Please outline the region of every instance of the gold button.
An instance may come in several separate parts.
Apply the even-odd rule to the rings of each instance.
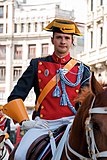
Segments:
[[[43,114],[40,114],[40,118],[43,118]]]
[[[38,73],[41,73],[41,70],[38,70]]]
[[[41,82],[41,79],[37,80],[40,82]]]
[[[42,62],[39,62],[39,65],[42,65]]]
[[[43,89],[40,89],[40,93],[42,90]]]
[[[44,109],[44,106],[41,106],[41,109]]]
[[[79,90],[76,90],[76,93],[79,93]]]

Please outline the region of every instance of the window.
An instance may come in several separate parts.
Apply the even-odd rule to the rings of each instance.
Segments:
[[[1,59],[5,60],[6,58],[6,46],[4,45],[0,45],[0,59],[3,60]]]
[[[6,33],[8,33],[8,24],[6,24]]]
[[[15,45],[14,54],[14,59],[22,59],[22,45]]]
[[[35,23],[35,32],[37,32],[37,23]]]
[[[21,23],[21,32],[24,32],[24,23]]]
[[[22,67],[20,66],[18,67],[14,67],[13,70],[13,79],[14,81],[18,80],[22,73]]]
[[[0,90],[0,100],[6,100],[6,97],[4,89],[2,90]]]
[[[31,32],[31,23],[28,23],[28,32]]]
[[[43,31],[44,26],[44,22],[41,22],[41,30]]]
[[[8,18],[8,5],[6,5],[6,18]]]
[[[0,24],[0,33],[3,33],[3,24]]]
[[[93,0],[91,0],[91,11],[93,11]]]
[[[14,24],[14,33],[17,33],[17,24]]]
[[[84,44],[84,37],[78,37],[77,40],[77,46],[82,46],[83,48]]]
[[[0,6],[0,18],[3,18],[3,13],[4,7],[2,6]]]
[[[49,44],[47,42],[46,44],[42,44],[42,56],[47,56],[48,54],[48,48]]]
[[[91,31],[91,50],[93,47],[93,31]]]
[[[56,5],[56,8],[59,9],[60,7],[60,5]]]
[[[103,0],[100,0],[100,5],[103,5]]]
[[[104,44],[103,43],[103,29],[104,28],[100,27],[100,45]]]
[[[36,57],[36,45],[31,44],[29,45],[28,46],[28,59],[31,59]]]
[[[4,81],[5,79],[6,72],[6,68],[2,66],[0,68],[0,81]]]

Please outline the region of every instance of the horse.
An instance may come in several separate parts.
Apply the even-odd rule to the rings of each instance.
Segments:
[[[77,99],[77,101],[79,101],[81,102],[81,106],[78,110],[72,125],[69,135],[65,144],[64,150],[62,156],[62,160],[71,160],[69,159],[76,160],[80,160],[78,159],[85,160],[98,160],[96,159],[103,160],[103,159],[106,160],[107,158],[107,141],[106,143],[107,137],[107,87],[102,87],[99,83],[95,78],[94,74],[93,73],[90,82],[90,91],[89,89],[86,93],[84,88],[81,92]]]
[[[63,151],[60,159],[63,160],[80,160],[78,159],[85,160],[95,160],[99,159],[100,160],[107,159],[107,145],[106,141],[107,137],[107,127],[106,123],[107,119],[107,87],[103,88],[101,84],[97,81],[93,73],[92,76],[90,80],[90,86],[82,89],[80,93],[75,101],[80,102],[81,106],[78,109],[68,135],[66,141],[64,145]],[[9,160],[13,160],[14,158],[15,150],[17,149],[16,147],[14,151],[11,155]],[[46,159],[38,159],[41,160],[51,160],[52,157],[47,158],[46,156]],[[33,156],[30,160],[34,160],[35,155],[34,157],[35,152],[32,152]],[[44,139],[47,137],[41,137]],[[53,160],[58,160],[57,158]],[[56,152],[57,154],[57,150],[56,148]],[[34,149],[35,148],[31,149],[34,150]]]
[[[5,138],[6,136],[6,128],[3,132],[0,128],[0,160],[8,160],[9,156],[9,155],[12,151],[14,147],[11,142],[10,140]]]

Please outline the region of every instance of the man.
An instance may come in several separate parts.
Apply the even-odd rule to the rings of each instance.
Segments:
[[[73,35],[81,36],[81,34],[75,23],[72,21],[67,20],[55,19],[45,28],[45,30],[53,32],[53,36],[51,39],[52,43],[54,46],[54,50],[53,54],[46,57],[32,59],[29,66],[18,81],[16,85],[8,98],[8,102],[4,107],[4,113],[6,114],[26,128],[28,129],[33,127],[38,128],[48,128],[52,120],[56,121],[63,118],[68,118],[69,119],[76,114],[75,105],[75,100],[81,87],[88,85],[90,76],[90,71],[88,66],[77,60],[73,59],[70,55],[69,51],[72,46],[73,42]],[[34,91],[36,95],[36,101],[35,110],[33,116],[34,120],[30,121],[29,120],[27,113],[24,106],[23,102],[27,96],[32,87],[34,87]]]

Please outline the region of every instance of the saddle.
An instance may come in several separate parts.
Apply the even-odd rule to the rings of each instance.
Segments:
[[[36,160],[34,159],[39,160],[45,160],[49,159],[48,160],[52,158],[52,154],[50,142],[50,138],[48,134],[44,134],[46,135],[43,135],[38,138],[33,142],[29,148],[26,156],[26,160]],[[53,135],[55,139],[56,145],[57,146],[65,130],[67,125],[64,125],[60,127],[53,132]]]

